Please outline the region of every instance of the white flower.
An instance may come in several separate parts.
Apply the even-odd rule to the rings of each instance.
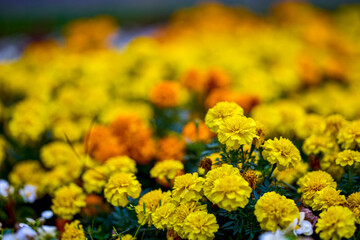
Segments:
[[[16,233],[16,238],[20,240],[25,240],[36,239],[37,235],[37,232],[31,228],[29,227],[23,226],[25,227],[20,228]]]
[[[49,219],[53,217],[53,212],[50,210],[45,210],[47,211],[43,211],[41,214],[41,217],[45,219]]]
[[[3,179],[1,179],[0,182],[0,196],[7,197],[9,196],[9,194],[13,193],[13,187],[11,187],[7,181]]]
[[[18,240],[18,239],[15,234],[5,234],[2,239],[3,240]]]
[[[33,203],[36,199],[36,193],[37,187],[33,185],[25,185],[24,188],[19,190],[19,194],[23,197],[24,201],[28,203]]]
[[[43,225],[42,227],[38,228],[39,236],[39,240],[52,238],[56,238],[57,232],[57,228],[54,226]]]
[[[277,231],[275,233],[271,232],[266,232],[260,235],[259,240],[287,240],[287,238],[285,236],[284,232],[279,229],[277,229]]]
[[[300,212],[300,217],[299,219],[295,218],[293,222],[283,231],[286,233],[288,233],[292,231],[295,236],[301,235],[310,236],[313,234],[313,230],[312,225],[309,221],[305,220],[305,214],[304,212]]]

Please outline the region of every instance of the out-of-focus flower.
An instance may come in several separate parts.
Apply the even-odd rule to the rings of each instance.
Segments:
[[[313,233],[313,227],[311,223],[309,221],[305,220],[305,214],[304,212],[300,212],[300,216],[298,220],[298,218],[295,218],[293,222],[284,230],[285,233],[292,232],[296,236],[300,235],[311,236]]]
[[[339,144],[341,144],[342,148],[347,149],[353,149],[357,146],[360,146],[360,120],[357,120],[344,125],[345,126],[341,127],[338,133],[337,138]]]
[[[50,210],[45,210],[47,211],[43,211],[41,214],[41,217],[45,219],[51,219],[53,216],[53,212]]]
[[[10,194],[12,194],[14,190],[12,186],[10,186],[8,182],[5,180],[4,179],[0,179],[0,196],[3,197],[7,198]]]
[[[24,201],[25,202],[29,203],[33,203],[36,199],[37,195],[36,194],[37,187],[33,185],[25,185],[24,188],[23,188],[19,190],[19,194],[23,197]]]
[[[213,138],[213,133],[211,133],[210,129],[206,126],[204,122],[200,121],[198,122],[190,122],[185,125],[182,131],[182,134],[187,142],[202,142],[207,143],[211,142],[212,136]]]
[[[150,93],[150,101],[156,106],[162,108],[174,107],[178,106],[180,99],[179,100],[180,90],[181,92],[179,83],[175,82],[167,81],[165,81],[158,84],[153,87]]]
[[[184,160],[185,152],[185,141],[175,136],[169,136],[159,139],[158,144],[158,151],[156,155],[156,158],[160,161],[168,159],[177,159],[182,161]]]
[[[152,178],[156,178],[156,179],[159,183],[160,184],[167,186],[170,184],[168,181],[172,181],[177,175],[182,175],[184,172],[184,165],[181,161],[175,160],[166,160],[158,162],[154,165],[154,166],[150,171],[150,175]]]
[[[86,206],[85,199],[85,195],[80,187],[72,183],[71,185],[65,186],[62,187],[55,192],[55,196],[52,200],[52,204],[51,208],[54,213],[62,218],[67,220],[71,220],[75,214],[79,213],[82,207]]]

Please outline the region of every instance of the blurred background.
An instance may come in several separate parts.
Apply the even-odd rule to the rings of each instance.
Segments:
[[[188,0],[175,1],[161,0],[138,0],[134,1],[126,0],[52,0],[0,0],[0,36],[2,36],[19,33],[27,33],[36,34],[45,33],[58,29],[65,24],[73,19],[87,17],[93,17],[97,15],[111,15],[117,19],[122,25],[130,27],[147,24],[152,24],[164,21],[174,12],[178,9],[210,1]],[[227,5],[238,6],[242,6],[258,13],[266,13],[273,4],[283,2],[283,0],[223,0],[216,2],[221,2]],[[359,2],[359,0],[311,0],[305,1],[315,6],[327,9],[332,10],[347,4],[351,4]]]

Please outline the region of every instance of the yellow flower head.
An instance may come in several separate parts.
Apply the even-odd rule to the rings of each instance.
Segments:
[[[356,221],[359,225],[360,223],[360,192],[355,192],[357,193],[352,193],[352,194],[348,196],[347,201],[347,206],[354,214],[356,218]]]
[[[284,196],[279,195],[275,192],[267,192],[258,200],[256,204],[254,213],[257,219],[260,224],[261,229],[265,230],[269,230],[275,232],[278,228],[285,229],[289,224],[293,222],[295,218],[299,218],[299,211],[293,199],[288,199]]]
[[[187,173],[187,174],[175,177],[174,184],[172,194],[173,200],[174,200],[180,203],[183,203],[191,201],[198,201],[202,196],[202,190],[204,182],[204,178],[198,176],[198,173],[192,173],[194,174]]]
[[[82,225],[81,225],[79,220],[75,220],[74,222],[68,223],[65,224],[64,231],[61,236],[61,239],[66,240],[86,240],[86,238],[84,230]]]
[[[306,138],[302,147],[303,150],[306,155],[316,155],[321,153],[324,154],[330,154],[337,150],[338,147],[335,141],[332,137],[325,135],[311,135],[310,137]]]
[[[251,145],[254,138],[258,138],[256,131],[256,122],[252,118],[248,118],[244,116],[233,115],[223,120],[225,121],[219,126],[218,135],[218,139],[221,144],[226,144],[227,148],[232,149],[238,149],[242,145],[248,144]]]
[[[163,230],[167,228],[167,229],[171,229],[173,227],[174,223],[174,219],[173,214],[176,208],[176,205],[172,203],[165,203],[158,207],[152,215],[152,216],[153,225],[158,229]]]
[[[331,175],[326,172],[319,170],[320,171],[315,171],[307,173],[307,174],[298,180],[299,190],[297,191],[302,192],[302,200],[305,206],[311,206],[316,193],[321,190],[328,186],[333,187],[331,188],[336,188],[337,184],[331,176]]]
[[[130,173],[125,173],[121,172],[111,177],[105,187],[104,192],[105,197],[109,203],[115,206],[119,206],[124,207],[129,203],[128,196],[135,198],[139,198],[141,190],[141,185],[136,178],[134,174]]]
[[[80,212],[81,208],[85,206],[86,205],[85,200],[86,197],[81,188],[76,185],[72,183],[70,185],[59,188],[55,193],[55,197],[52,200],[52,204],[51,208],[55,214],[66,220],[70,220],[74,217],[73,216]]]
[[[135,238],[130,234],[127,234],[125,235],[121,235],[121,239],[120,238],[120,237],[116,240],[135,240],[137,239]]]
[[[171,194],[168,190],[168,192],[162,192],[161,189],[157,189],[159,190],[154,190],[147,193],[141,197],[138,204],[135,208],[135,210],[137,214],[138,219],[138,223],[142,224],[143,225],[147,223],[148,223],[148,226],[151,226],[153,222],[152,217],[152,215],[156,210],[159,207],[160,201],[162,206],[163,205],[171,201]],[[144,210],[144,204],[145,206],[145,213]]]
[[[96,167],[86,170],[82,176],[83,184],[83,186],[87,193],[101,193],[106,184],[108,180],[109,176],[108,170],[103,166],[96,166]]]
[[[125,156],[119,156],[110,158],[105,162],[104,167],[107,168],[110,173],[111,174],[117,172],[136,173],[137,171],[136,165],[136,161],[127,156],[123,155]]]
[[[275,138],[274,140],[269,139],[264,143],[263,147],[263,151],[262,153],[265,160],[272,164],[277,164],[278,170],[282,171],[283,170],[290,168],[292,168],[298,164],[301,160],[300,152],[299,151],[293,143],[288,139],[280,137],[280,139]]]
[[[253,144],[257,149],[261,147],[260,146],[264,143],[265,139],[265,135],[266,131],[265,126],[260,122],[256,121],[256,133],[258,137],[259,138],[254,138],[253,140]]]
[[[248,182],[250,187],[253,189],[255,189],[258,182],[258,173],[256,171],[252,170],[250,170],[246,171],[246,172],[242,174],[243,178]]]
[[[337,136],[338,143],[341,144],[342,148],[347,149],[353,149],[357,146],[360,146],[360,120],[356,120],[358,121],[354,121],[347,124],[341,128],[340,129]]]
[[[28,160],[21,162],[17,163],[10,173],[9,175],[9,179],[11,183],[17,187],[21,187],[26,184],[29,184],[39,186],[42,180],[43,174],[44,176],[45,172],[40,163],[40,162],[33,160]]]
[[[307,173],[309,166],[309,164],[302,161],[301,161],[295,165],[294,168],[286,169],[282,171],[280,171],[276,168],[274,172],[274,175],[278,181],[282,181],[289,184],[293,184],[297,179]]]
[[[317,211],[326,209],[332,206],[344,206],[346,203],[346,199],[344,195],[340,195],[340,190],[336,190],[335,188],[328,186],[321,190],[316,193],[314,198],[313,203],[311,206],[314,211]]]
[[[343,116],[339,114],[329,115],[325,120],[326,124],[326,127],[325,132],[328,133],[333,136],[337,136],[338,133],[341,128],[346,125],[347,122]]]
[[[204,211],[197,211],[189,214],[186,218],[184,222],[184,232],[188,239],[191,240],[210,240],[215,238],[214,232],[215,233],[219,230],[219,225],[217,224],[216,217],[212,214],[210,214]]]
[[[206,176],[205,180],[204,189],[204,194],[211,202],[228,211],[236,211],[239,207],[244,208],[248,202],[252,190],[248,183],[240,174],[239,169],[227,164],[223,164],[222,166],[209,171]]]
[[[179,172],[183,171],[184,167],[183,163],[181,161],[175,160],[165,160],[163,161],[157,162],[154,166],[150,171],[150,176],[154,178],[165,179],[165,180],[170,179],[170,180],[174,178]]]
[[[339,165],[343,166],[343,167],[348,165],[351,166],[355,163],[353,162],[360,162],[360,152],[351,150],[345,150],[339,153],[338,154],[336,160],[336,164]]]
[[[211,131],[215,133],[219,130],[219,126],[223,123],[225,118],[232,116],[244,116],[243,110],[240,106],[233,102],[218,102],[214,107],[209,109],[206,115],[205,120],[205,124],[209,127]]]
[[[76,155],[71,147],[68,143],[57,141],[59,142],[52,142],[42,147],[40,152],[40,156],[42,161],[46,167],[51,168],[58,165],[68,163],[72,161],[76,161],[78,160]]]
[[[326,240],[339,240],[343,238],[347,238],[348,239],[352,237],[355,232],[356,228],[355,223],[355,217],[353,213],[348,208],[340,206],[332,206],[326,210],[321,213],[316,225],[316,233],[320,233],[320,238]]]
[[[208,210],[207,209],[206,205],[201,205],[200,203],[196,202],[189,202],[182,204],[177,207],[174,213],[174,229],[177,234],[182,238],[186,238],[186,235],[184,231],[184,224],[185,220],[190,213],[197,211],[202,211],[206,212]]]

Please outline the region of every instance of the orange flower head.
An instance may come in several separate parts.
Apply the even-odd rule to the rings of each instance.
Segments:
[[[176,82],[168,81],[164,81],[160,83],[155,85],[152,89],[150,93],[150,101],[156,106],[162,108],[175,107],[179,105],[180,91],[180,85]]]
[[[171,159],[175,159],[182,160],[184,159],[185,151],[185,144],[184,140],[179,138],[180,137],[172,136],[168,136],[163,138],[158,141],[158,145],[157,160],[162,161],[162,160]]]
[[[197,124],[194,122],[190,122],[185,125],[183,129],[182,134],[188,142],[199,142],[210,143],[214,135],[210,130],[205,124],[203,121],[199,121]]]

